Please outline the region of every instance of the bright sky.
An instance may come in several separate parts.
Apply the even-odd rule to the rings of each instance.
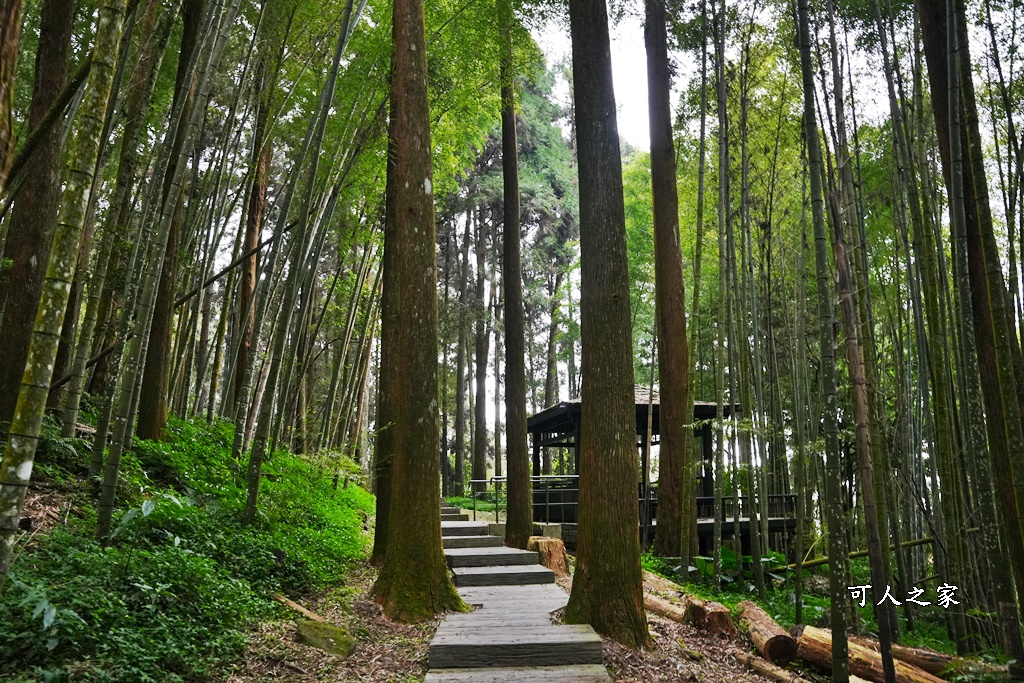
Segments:
[[[635,147],[649,150],[646,61],[642,23],[638,17],[625,17],[619,24],[611,28],[613,73],[620,137]],[[534,37],[547,56],[549,65],[564,57],[570,59],[570,42],[567,30],[550,23],[543,31],[534,33]]]

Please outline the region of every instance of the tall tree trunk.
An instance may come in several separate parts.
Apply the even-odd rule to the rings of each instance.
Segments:
[[[40,299],[61,200],[63,169],[61,162],[62,135],[60,126],[53,126],[46,133],[24,168],[24,180],[11,213],[10,224],[0,264],[0,348],[4,349],[0,362],[0,425],[11,423],[21,383]],[[29,130],[38,128],[65,84],[75,16],[76,3],[65,0],[46,0],[40,7],[40,33],[35,62],[35,79],[28,117]]]
[[[987,200],[988,192],[977,126],[977,113],[971,77],[970,57],[965,40],[962,36],[958,42],[961,80],[961,144],[968,157],[963,167],[963,201],[974,334],[977,348],[992,471],[1000,517],[1005,528],[1011,567],[1018,595],[1024,595],[1024,572],[1016,569],[1024,565],[1024,463],[1019,462],[1024,449],[1024,428],[1021,423],[1021,406],[1014,360],[1016,339],[1005,305],[1007,298]],[[945,3],[917,2],[919,13],[939,149],[948,196],[952,196],[952,157],[950,147],[947,18]]]
[[[703,254],[705,197],[707,106],[708,102],[707,81],[707,0],[701,0],[701,40],[700,129],[698,148],[698,183],[696,204],[695,245],[693,260],[693,285],[691,314],[695,323],[689,326],[688,350],[690,354],[688,403],[686,409],[687,418],[692,417],[694,396],[703,394],[703,360],[695,349],[701,349],[701,325],[699,319],[700,309],[702,260]],[[683,575],[687,576],[694,557],[699,553],[699,539],[697,529],[696,484],[701,458],[696,449],[700,447],[692,429],[687,429],[685,433],[689,467],[683,472],[682,503],[682,513],[680,527],[680,566],[684,568]],[[695,379],[699,380],[700,384],[695,390]],[[711,437],[706,431],[705,439]]]
[[[558,328],[558,316],[561,285],[564,277],[564,271],[558,266],[552,283],[549,279],[550,292],[549,323],[545,357],[546,369],[545,373],[544,396],[542,409],[552,406],[558,401],[558,373],[556,347]],[[547,475],[552,474],[552,466],[550,449],[545,448],[542,454],[542,474]]]
[[[465,477],[465,457],[467,413],[467,386],[468,345],[466,332],[468,324],[467,320],[469,271],[468,257],[473,210],[467,210],[466,225],[462,244],[459,306],[456,339],[457,348],[456,357],[456,382],[455,443],[454,450],[455,468],[452,495],[459,496],[464,495]]]
[[[882,457],[871,449],[881,440],[872,438],[871,387],[865,375],[864,340],[862,333],[865,329],[859,318],[859,309],[849,262],[857,256],[847,254],[846,225],[859,226],[851,161],[847,141],[843,79],[836,38],[833,0],[827,0],[827,6],[833,91],[836,104],[836,125],[838,133],[837,156],[840,196],[833,195],[834,227],[834,256],[840,294],[840,303],[846,334],[847,360],[854,406],[856,442],[860,468],[858,472],[870,561],[870,575],[874,586],[890,585],[891,575],[887,567],[887,544],[883,546],[882,530],[885,526],[885,498],[875,483],[872,457]],[[875,608],[884,674],[887,683],[895,683],[895,667],[892,654],[893,622],[895,614],[891,604],[879,602]]]
[[[844,558],[847,553],[843,530],[840,453],[837,422],[835,337],[833,329],[833,299],[825,223],[821,143],[816,116],[808,0],[798,0],[798,34],[804,103],[803,122],[810,175],[810,195],[815,246],[820,339],[821,375],[823,395],[823,431],[826,455],[826,480],[825,503],[827,514],[829,553],[831,558]],[[832,679],[834,683],[847,683],[849,676],[848,646],[846,636],[846,616],[847,590],[843,573],[833,566],[829,581],[830,586],[832,641]]]
[[[484,301],[486,241],[486,230],[484,222],[478,218],[475,250],[476,258],[476,287],[477,317],[475,335],[475,384],[476,398],[474,404],[475,416],[473,438],[472,478],[478,480],[487,479],[487,469],[486,380],[490,331],[486,306]],[[482,491],[487,489],[485,484],[476,484],[473,491]]]
[[[385,248],[402,250],[383,286],[393,290],[391,302],[401,302],[396,315],[383,318],[386,325],[398,328],[387,332],[402,343],[385,347],[396,354],[381,358],[381,366],[389,366],[402,383],[387,397],[394,402],[389,409],[394,417],[390,518],[400,522],[389,525],[386,557],[373,591],[388,618],[408,622],[426,620],[438,612],[468,610],[451,583],[443,553],[440,534],[439,463],[435,455],[438,436],[436,250],[427,83],[427,65],[423,0],[395,0],[393,14],[394,66],[391,93],[395,115],[389,126],[389,138],[393,138],[395,180],[391,185],[395,220],[386,225],[392,230]]]
[[[14,547],[19,535],[19,525],[25,497],[31,476],[57,345],[76,264],[81,234],[98,157],[106,109],[112,86],[126,0],[112,0],[101,7],[97,24],[93,62],[81,110],[77,139],[67,184],[64,189],[52,250],[49,255],[35,327],[30,336],[26,374],[17,395],[17,404],[0,468],[0,592],[4,588]]]
[[[376,513],[374,542],[370,561],[373,566],[382,567],[387,553],[389,537],[391,497],[392,457],[395,448],[394,425],[399,388],[402,379],[397,367],[383,360],[396,357],[403,342],[399,335],[398,315],[400,302],[395,288],[385,284],[381,293],[381,338],[378,368],[378,390],[375,428],[377,433],[374,445],[374,492],[376,496]],[[391,129],[398,116],[397,101],[389,98],[389,134],[387,140],[384,233],[381,271],[384,284],[395,280],[398,265],[396,240],[398,219],[397,212],[397,139]],[[392,72],[391,81],[396,78]]]
[[[607,9],[604,0],[570,0],[575,106],[579,164],[581,223],[581,335],[584,344],[580,457],[578,553],[572,591],[565,612],[566,623],[589,623],[599,632],[629,647],[644,647],[650,643],[643,604],[636,482],[637,464],[630,310],[621,165],[612,78]]]
[[[168,234],[149,337],[138,411],[137,435],[142,439],[163,440],[167,423],[171,368],[174,358],[171,350],[180,244],[185,214],[185,192],[183,188],[177,197],[170,197],[170,181],[179,155],[185,157],[189,152],[180,147],[185,141],[181,137],[171,151],[171,166],[165,181],[163,202],[174,201],[176,205]],[[185,0],[182,9],[184,27],[176,77],[174,98],[182,101],[185,120],[189,119],[195,103],[195,91],[184,81],[191,56],[196,49],[202,29],[201,22],[207,0]]]
[[[3,194],[11,164],[13,160],[14,142],[13,118],[14,90],[18,51],[20,45],[22,0],[0,0],[0,194]]]
[[[500,337],[502,326],[501,322],[503,307],[499,298],[499,291],[501,287],[498,282],[500,275],[498,264],[500,258],[499,254],[497,222],[495,219],[492,223],[492,266],[491,299],[493,307],[493,325],[495,338],[494,345],[494,374],[495,382],[494,405],[495,414],[494,433],[494,477],[503,477],[503,470],[501,458],[502,446],[501,442],[502,428],[502,381],[501,377],[502,361],[501,352],[503,345]]]
[[[645,41],[647,58],[652,188],[654,218],[655,284],[660,402],[660,450],[659,509],[655,551],[662,556],[679,556],[683,510],[684,474],[690,474],[686,434],[691,421],[689,391],[690,364],[685,315],[685,294],[679,232],[676,164],[670,100],[671,80],[667,50],[666,12],[663,0],[646,0]]]
[[[726,16],[723,2],[720,10],[716,12],[715,27],[716,33],[715,54],[716,104],[718,119],[718,200],[717,215],[719,260],[718,267],[717,321],[717,339],[715,363],[715,392],[717,404],[715,431],[716,446],[714,476],[715,511],[713,535],[713,581],[720,588],[722,575],[722,525],[724,517],[725,465],[725,368],[728,363],[726,339],[729,319],[728,306],[728,263],[726,243],[726,231],[729,196],[728,178],[729,152],[727,141],[728,115],[726,100],[725,66],[724,61]],[[735,403],[735,398],[730,396],[731,403]]]
[[[525,316],[522,285],[520,202],[512,37],[514,17],[511,0],[498,0],[498,13],[502,34],[502,49],[500,70],[502,107],[503,243],[502,275],[504,290],[505,335],[506,445],[508,492],[508,511],[505,543],[511,547],[525,549],[533,529],[532,500],[530,477],[530,460],[527,444],[526,386],[525,359],[526,353]]]
[[[259,92],[251,163],[252,179],[248,192],[242,248],[244,252],[253,249],[259,242],[263,224],[263,217],[272,147],[267,133],[270,104],[269,100],[265,58],[261,57],[256,73]],[[258,253],[253,253],[242,267],[237,299],[238,341],[232,385],[229,391],[230,400],[226,406],[229,413],[234,413],[244,374],[236,369],[246,367],[252,345],[255,320],[255,309],[252,304],[255,293],[259,258]]]

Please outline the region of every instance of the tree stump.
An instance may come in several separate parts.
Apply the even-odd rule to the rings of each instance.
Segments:
[[[569,577],[567,554],[563,541],[557,538],[538,536],[531,536],[528,542],[526,550],[537,552],[542,565],[553,571],[557,578]]]
[[[745,626],[758,652],[768,661],[781,667],[786,667],[796,654],[797,642],[788,632],[783,629],[759,606],[749,601],[743,601],[737,606],[740,610],[741,625]]]
[[[728,610],[725,606],[715,602],[705,602],[691,596],[682,595],[678,603],[650,594],[645,594],[644,599],[645,609],[680,623],[688,624],[712,634],[728,637],[734,637],[738,634],[732,621]]]

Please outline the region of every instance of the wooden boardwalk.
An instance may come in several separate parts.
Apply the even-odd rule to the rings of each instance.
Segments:
[[[550,614],[566,605],[568,596],[554,583],[554,573],[539,564],[537,553],[504,547],[500,538],[489,534],[487,522],[471,522],[455,508],[443,508],[442,534],[446,557],[457,588],[465,601],[476,608],[473,612],[449,615],[439,627],[428,649],[429,670],[424,683],[501,683],[505,682],[568,683],[612,683],[603,665],[601,640],[589,625],[553,625]]]

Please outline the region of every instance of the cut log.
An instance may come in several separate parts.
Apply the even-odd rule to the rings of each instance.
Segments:
[[[644,570],[643,575],[646,609],[678,622],[688,624],[716,635],[736,637],[738,633],[732,621],[728,608],[716,602],[705,602],[697,598],[685,594],[682,586],[651,572]]]
[[[810,626],[799,628],[797,657],[802,660],[825,671],[831,671],[832,657],[831,633],[827,630]],[[881,654],[851,640],[848,644],[850,673],[876,683],[883,683],[885,679],[883,671]],[[896,683],[942,683],[942,679],[917,667],[895,658]]]
[[[643,578],[644,588],[653,592],[668,593],[683,593],[684,591],[680,585],[650,571],[643,570]]]
[[[749,601],[742,601],[739,605],[741,623],[747,630],[753,643],[759,654],[770,662],[779,666],[786,667],[796,654],[797,642],[788,632],[783,629],[759,606]]]
[[[736,659],[757,673],[779,683],[813,683],[813,682],[799,675],[799,672],[791,671],[771,663],[748,652],[739,652],[735,654]],[[853,683],[854,677],[851,676],[851,683]]]
[[[914,648],[893,644],[892,648],[894,658],[907,663],[937,676],[941,676],[952,664],[955,657],[925,648]],[[850,635],[848,640],[876,652],[880,652],[880,644],[876,640],[862,636]]]
[[[1007,673],[1007,667],[976,660],[964,658],[935,651],[928,648],[914,647],[892,644],[894,658],[899,660],[939,677],[947,679],[955,675],[990,673],[994,674]],[[880,645],[878,641],[864,636],[850,635],[848,639],[876,652],[880,652]]]
[[[737,637],[737,631],[732,621],[728,610],[725,606],[715,602],[705,602],[691,596],[681,596],[678,603],[650,594],[645,594],[645,608],[659,615],[677,622],[687,624],[711,634],[729,637]]]
[[[541,564],[552,571],[558,578],[569,577],[567,554],[563,541],[559,538],[539,536],[530,536],[528,543],[527,550],[537,552]]]

